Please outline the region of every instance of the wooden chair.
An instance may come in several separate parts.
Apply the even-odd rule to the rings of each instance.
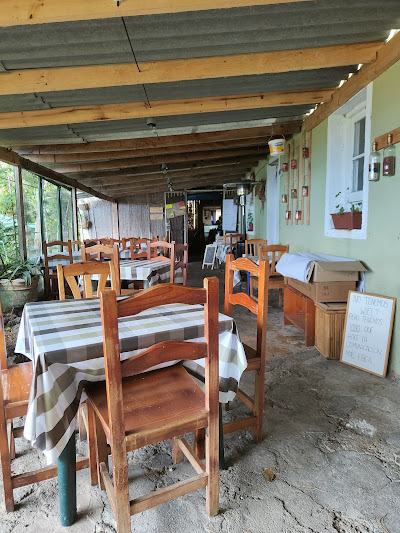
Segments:
[[[4,322],[0,304],[0,423],[0,455],[6,512],[14,512],[14,489],[42,481],[57,476],[57,466],[53,465],[17,475],[13,475],[11,471],[11,460],[15,458],[15,452],[14,439],[23,436],[23,427],[13,428],[13,418],[25,416],[27,412],[33,374],[32,362],[23,363],[7,368],[6,347],[4,333]],[[77,460],[77,470],[87,468],[89,464],[88,457]]]
[[[279,289],[279,306],[283,306],[283,291],[285,284],[285,278],[276,271],[276,264],[284,254],[289,252],[289,245],[268,245],[260,248],[259,259],[265,259],[269,265],[269,285],[268,283],[269,290],[274,289]],[[254,292],[254,288],[258,287],[258,279],[250,277],[250,294],[255,300]]]
[[[259,257],[260,248],[263,247],[267,246],[267,241],[263,239],[251,239],[249,240],[245,240],[245,257]]]
[[[121,294],[121,286],[119,264],[119,245],[116,243],[111,246],[102,244],[94,245],[87,248],[84,244],[81,249],[82,262],[93,261],[100,261],[108,260],[113,263],[116,280],[116,289],[117,294]]]
[[[105,290],[107,280],[110,276],[111,284],[111,289],[116,291],[119,295],[115,269],[113,261],[104,262],[92,261],[88,261],[65,265],[57,264],[57,270],[59,289],[59,300],[65,300],[65,282],[67,282],[71,290],[74,299],[89,298],[96,297],[100,292]],[[93,292],[91,275],[100,275],[98,283],[97,292]],[[78,276],[83,276],[83,293],[81,294],[77,281]]]
[[[70,240],[66,241],[55,241],[49,242],[43,241],[42,246],[44,257],[44,271],[45,289],[47,297],[51,299],[56,298],[58,294],[57,277],[56,267],[49,267],[49,262],[59,260],[67,261],[71,264],[73,263],[72,248],[72,244]],[[49,253],[49,249],[56,246],[63,248],[64,252],[59,251],[55,253]]]
[[[232,254],[233,250],[233,249],[236,243],[242,238],[242,234],[238,233],[228,233],[224,235],[224,243],[227,244],[229,243],[230,248],[229,249]]]
[[[219,427],[218,412],[219,391],[218,364],[218,283],[217,278],[204,279],[204,288],[189,288],[171,284],[155,286],[132,297],[117,303],[114,292],[104,292],[100,295],[106,379],[106,384],[92,384],[87,387],[88,402],[90,457],[92,485],[98,481],[101,487],[105,487],[117,521],[118,533],[131,533],[131,516],[206,486],[206,509],[209,515],[217,515],[219,506],[218,434]],[[118,318],[137,314],[144,310],[161,304],[183,303],[204,304],[205,320],[205,342],[198,343],[170,341],[158,343],[145,350],[139,355],[121,362],[118,332]],[[171,438],[174,463],[180,463],[185,455],[196,471],[196,475],[130,501],[129,497],[127,452]],[[180,359],[194,360],[206,357],[204,393],[181,365],[144,372],[158,364]],[[181,435],[188,433],[203,431],[208,428],[206,461],[204,466],[198,454]],[[107,439],[111,448],[113,474],[113,483],[108,470]]]
[[[147,246],[148,239],[142,238],[132,238],[129,243],[130,253],[131,260],[142,259],[147,259],[147,253],[146,249],[142,247],[142,245],[146,245]]]
[[[225,425],[223,430],[224,434],[249,427],[251,427],[257,441],[262,440],[262,431],[264,396],[267,322],[268,296],[268,268],[266,262],[262,260],[259,265],[246,258],[234,259],[232,254],[227,254],[226,259],[225,286],[225,302],[224,311],[226,315],[232,316],[232,305],[242,305],[248,309],[257,316],[257,337],[255,350],[248,345],[244,345],[248,365],[245,371],[255,371],[255,383],[254,400],[239,388],[236,397],[246,405],[252,412],[251,416]],[[259,295],[257,303],[245,293],[233,293],[233,283],[234,271],[246,271],[258,279]]]
[[[152,242],[148,240],[147,243],[147,259],[150,260],[166,261],[170,261],[170,282],[174,284],[175,262],[175,240],[170,243],[164,241],[158,241]],[[158,253],[160,248],[162,249],[162,254]]]
[[[188,258],[188,244],[175,244],[175,271],[182,267],[183,273],[183,285],[186,286],[187,284],[187,280]]]
[[[101,244],[101,240],[99,239],[91,238],[93,239],[85,239],[83,242],[83,244],[86,246],[84,247],[88,247]]]

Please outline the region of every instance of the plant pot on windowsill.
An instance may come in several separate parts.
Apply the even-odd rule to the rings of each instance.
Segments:
[[[362,225],[362,211],[349,211],[347,212],[339,213],[335,213],[331,214],[333,222],[335,229],[344,229],[346,230],[361,229]]]
[[[248,226],[248,231],[251,232],[253,231],[253,223],[249,223]]]

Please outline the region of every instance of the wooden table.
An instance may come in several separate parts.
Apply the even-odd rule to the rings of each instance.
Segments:
[[[99,298],[29,303],[25,306],[21,320],[15,351],[29,357],[33,363],[33,374],[32,390],[25,424],[24,435],[34,446],[42,450],[49,464],[57,461],[58,468],[61,521],[63,525],[70,525],[75,522],[76,512],[75,439],[76,417],[84,383],[104,380],[104,360],[102,350],[102,331]],[[195,340],[204,338],[204,307],[178,304],[162,306],[140,313],[136,316],[120,319],[119,328],[121,359],[125,359],[162,340]],[[233,318],[219,314],[220,403],[230,402],[235,396],[240,378],[247,365],[246,357]],[[200,382],[204,375],[204,360],[183,362],[191,375]]]
[[[314,346],[315,340],[315,308],[314,301],[289,285],[285,285],[284,290],[284,325],[292,324],[305,334],[305,342],[306,346]]]

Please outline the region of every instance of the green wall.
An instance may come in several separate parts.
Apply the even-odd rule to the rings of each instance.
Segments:
[[[333,238],[324,236],[325,198],[327,154],[327,141],[328,119],[312,131],[311,180],[310,202],[311,213],[310,226],[302,225],[287,225],[284,216],[286,207],[284,203],[280,205],[280,242],[284,244],[289,243],[291,253],[300,251],[326,253],[362,260],[369,270],[366,276],[366,291],[387,296],[400,297],[400,278],[399,274],[400,260],[400,144],[397,145],[396,175],[392,177],[381,177],[379,181],[369,184],[369,197],[367,231],[367,238],[363,240]],[[399,97],[400,77],[400,60],[373,83],[371,142],[376,137],[400,126],[400,101]],[[391,354],[389,362],[389,370],[400,375],[400,307],[394,325]],[[266,229],[266,208],[256,225],[257,237],[264,237]],[[286,183],[286,174],[281,175],[281,194]],[[301,135],[295,137],[295,144],[300,147]],[[256,199],[256,209],[261,207]],[[259,168],[265,165],[265,161],[260,163]]]

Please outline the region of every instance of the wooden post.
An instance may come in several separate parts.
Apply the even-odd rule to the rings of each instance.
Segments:
[[[73,240],[78,240],[78,216],[77,199],[76,188],[71,189],[72,203],[72,213],[73,233]]]
[[[22,172],[20,165],[14,167],[14,171],[16,194],[16,199],[17,219],[18,227],[19,245],[20,253],[22,260],[27,260],[26,230],[25,225],[23,197]]]
[[[118,203],[113,201],[112,206],[112,237],[115,239],[119,239],[119,222],[118,207]]]
[[[287,144],[288,148],[288,154],[287,159],[288,163],[288,167],[286,179],[286,189],[287,197],[286,210],[290,210],[290,179],[291,167],[290,163],[291,153],[291,144],[290,142]],[[286,220],[286,225],[288,225],[290,221]]]
[[[309,132],[308,133],[308,143],[309,153],[307,175],[308,196],[307,201],[307,213],[306,224],[310,226],[310,212],[311,190],[311,168],[312,146],[312,131],[311,131]]]
[[[301,181],[299,194],[301,194],[301,208],[300,206],[301,212],[301,219],[300,224],[303,225],[304,223],[305,216],[304,211],[304,205],[303,186],[305,186],[305,159],[303,156],[303,149],[305,146],[305,133],[303,129],[302,136],[302,144],[300,152],[301,162]]]

